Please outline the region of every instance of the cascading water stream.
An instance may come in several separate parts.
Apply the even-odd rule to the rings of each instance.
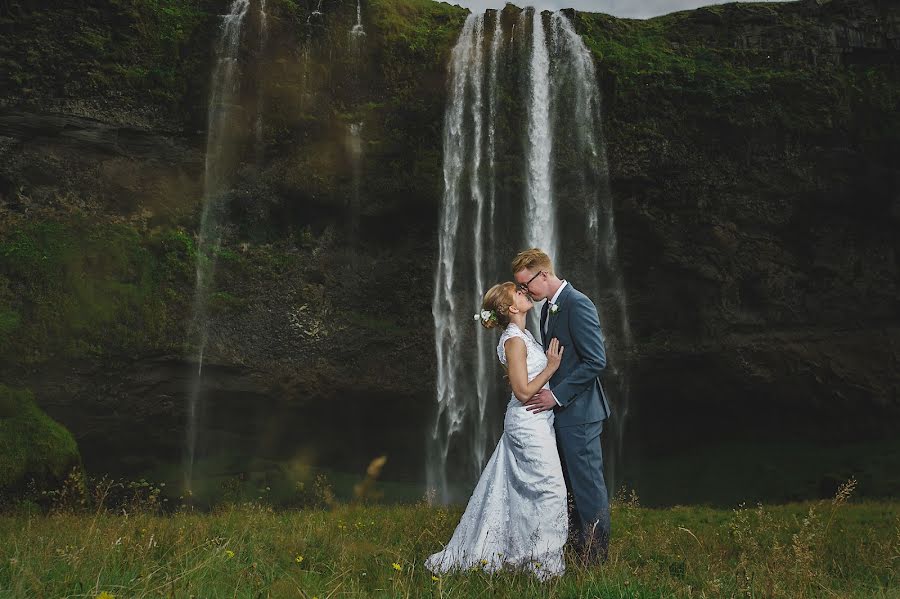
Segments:
[[[496,187],[496,132],[497,106],[499,99],[498,74],[500,53],[503,37],[501,17],[501,12],[498,10],[494,12],[495,18],[491,41],[490,60],[488,72],[489,106],[488,129],[488,147],[487,151],[488,163],[488,175],[490,183],[488,205],[488,226],[493,231],[495,219],[497,185]],[[495,238],[489,240],[488,252],[493,261],[496,249]]]
[[[523,246],[541,248],[554,260],[558,259],[556,236],[556,208],[553,201],[551,160],[553,136],[550,114],[550,64],[541,11],[533,8],[521,11],[520,20],[521,31],[527,31],[529,10],[531,14],[532,41],[529,68],[529,100],[527,104],[527,135],[525,139],[526,157],[525,177],[526,181],[524,217],[525,237]],[[539,315],[544,302],[537,302],[529,317],[529,326],[536,339],[541,339],[539,328]]]
[[[607,335],[607,350],[610,359],[606,379],[615,382],[615,416],[611,419],[614,449],[609,464],[610,489],[614,487],[623,456],[624,428],[628,417],[629,401],[627,370],[623,367],[632,343],[632,339],[627,307],[627,295],[617,253],[617,239],[601,110],[602,98],[597,80],[593,56],[564,13],[556,11],[551,17],[554,52],[559,76],[553,86],[563,89],[566,74],[574,86],[573,111],[578,155],[585,166],[581,173],[582,184],[580,189],[585,216],[585,235],[595,273],[602,272],[603,278],[593,282],[602,316],[608,316],[604,329]]]
[[[469,192],[474,211],[475,231],[482,232],[484,226],[485,200],[481,180],[483,132],[484,128],[483,99],[484,60],[483,55],[484,25],[484,15],[476,19],[471,59],[472,77],[472,149],[470,153]],[[476,382],[473,390],[476,396],[475,441],[473,445],[475,461],[477,465],[483,464],[486,452],[485,414],[487,403],[486,375],[488,363],[488,352],[486,334],[476,334],[476,351],[478,362],[476,366]],[[485,286],[485,236],[478,234],[473,240],[473,261],[475,283],[470,306],[479,306]]]
[[[351,27],[350,34],[351,45],[357,45],[362,37],[366,35],[363,27],[361,14],[361,0],[357,0],[356,12],[357,18],[356,23]]]
[[[366,33],[363,26],[362,17],[361,0],[357,0],[356,11],[356,22],[351,28],[349,32],[349,53],[352,65],[354,85],[359,89],[359,82],[363,61],[362,59]]]
[[[216,63],[212,73],[207,122],[207,139],[204,181],[204,198],[197,249],[196,279],[191,332],[196,336],[197,358],[197,373],[193,380],[189,398],[186,433],[185,488],[188,493],[192,491],[194,465],[196,458],[201,381],[205,351],[208,339],[207,300],[214,273],[216,256],[221,240],[220,229],[225,196],[229,182],[228,176],[233,148],[230,142],[229,132],[235,108],[240,78],[239,51],[244,22],[250,6],[249,0],[234,0],[227,15],[223,16],[220,35],[216,48]]]
[[[526,233],[525,245],[529,247],[539,247],[554,259],[557,255],[556,228],[556,212],[552,195],[552,178],[550,164],[553,140],[553,134],[550,116],[550,64],[541,12],[535,9],[530,9],[522,12],[523,30],[529,10],[532,14],[532,42],[529,72],[529,98],[527,114],[526,169],[526,204],[524,213]]]
[[[257,163],[261,163],[264,144],[263,141],[263,117],[264,111],[263,86],[258,84],[257,93],[257,113],[254,131],[256,144]],[[268,16],[266,10],[266,0],[260,0],[259,11],[259,42],[258,49],[260,56],[264,53],[268,36]]]
[[[496,368],[491,340],[487,332],[473,329],[471,316],[479,304],[488,279],[486,269],[490,257],[493,220],[485,193],[494,183],[484,181],[485,125],[484,14],[470,14],[466,21],[459,39],[451,54],[449,95],[445,117],[444,136],[444,199],[440,227],[439,253],[433,303],[436,351],[438,357],[437,410],[429,447],[427,474],[428,488],[435,491],[443,502],[449,500],[452,494],[447,475],[448,454],[452,451],[463,456],[462,464],[456,464],[462,477],[469,478],[482,468],[492,434],[487,430],[488,410]]]

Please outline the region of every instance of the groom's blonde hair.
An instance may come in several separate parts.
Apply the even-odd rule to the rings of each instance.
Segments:
[[[512,262],[511,268],[513,274],[517,273],[525,269],[533,271],[546,271],[551,274],[555,274],[551,260],[547,254],[537,247],[522,251],[518,254]]]

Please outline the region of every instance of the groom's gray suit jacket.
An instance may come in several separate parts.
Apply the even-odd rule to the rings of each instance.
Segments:
[[[558,310],[554,313],[548,311],[549,301],[542,307],[541,330],[544,330],[544,320],[547,320],[546,334],[542,335],[544,350],[548,349],[550,340],[557,338],[564,349],[561,365],[550,380],[550,388],[561,405],[555,411],[555,427],[563,427],[606,420],[611,413],[608,401],[600,381],[600,376],[606,365],[606,354],[597,310],[592,301],[568,283],[557,299]]]

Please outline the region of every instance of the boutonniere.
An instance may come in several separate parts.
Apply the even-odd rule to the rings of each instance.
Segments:
[[[551,304],[549,311],[552,314],[557,314],[560,310],[560,306],[557,304]]]

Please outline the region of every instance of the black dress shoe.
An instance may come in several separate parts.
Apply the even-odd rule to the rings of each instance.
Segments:
[[[599,520],[592,526],[590,532],[582,542],[580,547],[581,551],[582,561],[585,566],[600,565],[606,563],[608,556],[609,537],[607,532],[598,528]]]
[[[585,567],[598,566],[604,565],[608,560],[608,547],[602,547],[596,546],[582,553],[582,562]]]

